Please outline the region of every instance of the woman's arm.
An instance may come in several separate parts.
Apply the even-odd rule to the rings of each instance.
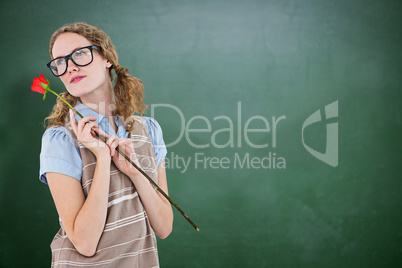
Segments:
[[[113,154],[112,150],[112,159],[118,169],[127,175],[133,182],[144,206],[153,229],[160,239],[164,239],[171,233],[173,222],[173,214],[171,206],[168,200],[161,194],[155,190],[149,181],[123,157],[119,153]],[[120,139],[117,144],[120,150],[122,150],[125,155],[130,157],[133,162],[138,163],[136,155],[132,143],[130,139]],[[167,183],[164,160],[158,167],[158,186],[168,195],[168,190]]]
[[[94,255],[106,222],[108,200],[108,196],[110,181],[110,171],[111,153],[109,145],[114,146],[114,137],[108,140],[108,145],[98,139],[94,133],[94,131],[101,135],[105,135],[94,122],[89,122],[97,119],[93,117],[87,116],[77,122],[74,117],[74,113],[70,110],[70,118],[71,126],[79,141],[95,155],[97,161],[90,190],[86,199],[79,181],[69,176],[53,172],[47,172],[46,174],[51,192],[53,198],[59,215],[66,231],[68,237],[75,247],[82,255],[89,256]]]
[[[55,203],[56,208],[66,231],[68,237],[79,253],[85,256],[92,256],[96,253],[97,246],[105,225],[107,212],[108,196],[110,177],[110,157],[105,157],[101,158],[97,158],[97,163],[91,188],[86,199],[81,185],[79,181],[69,176],[58,173],[50,172],[46,173],[50,190]]]
[[[170,234],[172,230],[173,220],[173,214],[171,206],[168,200],[164,196],[154,189],[147,179],[141,173],[137,175],[128,175],[133,182],[138,192],[146,211],[152,227],[155,232],[159,238],[164,239]],[[168,195],[168,190],[167,183],[164,160],[158,167],[158,186]]]

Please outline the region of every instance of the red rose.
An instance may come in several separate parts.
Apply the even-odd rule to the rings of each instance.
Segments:
[[[49,85],[49,83],[44,77],[42,73],[39,77],[34,78],[33,83],[30,90],[38,92],[42,94],[43,94],[47,91],[46,90],[41,84],[42,83]]]

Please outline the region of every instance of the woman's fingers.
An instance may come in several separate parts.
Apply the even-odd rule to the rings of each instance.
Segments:
[[[137,165],[140,166],[134,150],[134,148],[132,140],[128,138],[123,138],[125,139],[120,139],[117,143],[119,150],[127,156],[133,162]],[[139,171],[135,169],[135,167],[128,162],[121,154],[115,154],[112,159],[115,164],[119,170],[126,174],[130,174],[134,175],[139,174]]]
[[[78,130],[82,130],[81,131],[85,128],[88,123],[98,125],[94,122],[89,122],[92,121],[96,121],[96,118],[91,116],[85,116],[85,117],[79,120],[78,123]]]
[[[87,124],[88,123],[91,121],[96,121],[96,118],[92,116],[87,116],[79,120],[77,125],[74,112],[71,108],[70,111],[70,120],[73,130],[77,136],[82,133],[83,130]],[[90,123],[94,123],[94,124],[96,123],[92,122]]]
[[[91,137],[93,137],[92,132],[93,129],[98,127],[98,125],[94,122],[90,122],[84,125],[82,131],[81,129],[82,134],[88,138]]]
[[[77,123],[76,122],[74,113],[72,109],[70,109],[70,120],[72,128],[75,134],[77,135],[78,131],[77,127]]]
[[[137,158],[134,150],[134,146],[131,140],[132,139],[126,138],[125,139],[121,139],[118,144],[119,148],[131,159],[135,162],[137,161]]]
[[[132,143],[130,139],[124,138],[126,139],[121,139],[118,144],[119,148],[120,148],[126,153],[130,153],[134,151],[132,145]]]
[[[110,147],[111,155],[112,156],[116,155],[115,154],[116,148],[119,144],[119,139],[118,137],[114,135],[110,135],[107,140],[106,144]]]
[[[99,126],[96,127],[92,129],[92,130],[98,134],[103,137],[107,140],[109,137],[109,135],[103,131],[103,130],[99,128]]]
[[[121,139],[114,135],[110,135],[107,140],[106,144],[110,147],[111,152],[111,156],[114,156],[116,153],[116,148],[119,147],[119,149],[127,155],[129,156],[133,154],[134,152],[134,148],[132,143],[130,139],[127,138]]]
[[[131,139],[127,138],[123,138],[125,139],[121,139],[119,142],[119,146],[122,145],[127,146],[129,148],[133,149],[133,145]]]
[[[96,121],[96,118],[92,116],[87,116],[83,118],[82,118],[77,122],[75,118],[75,115],[72,109],[70,109],[70,118],[71,126],[73,130],[76,135],[79,142],[83,143],[86,147],[89,147],[100,146],[95,144],[95,142],[100,142],[96,136],[93,132],[97,132],[100,136],[101,134],[106,140],[108,135],[101,130],[100,130],[98,125],[94,122],[90,122],[92,121]]]

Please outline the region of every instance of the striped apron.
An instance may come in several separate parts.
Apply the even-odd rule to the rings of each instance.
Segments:
[[[105,226],[97,248],[96,254],[91,257],[82,256],[74,247],[67,236],[61,220],[60,224],[61,227],[51,243],[52,255],[52,267],[62,268],[67,267],[115,267],[119,268],[132,267],[159,267],[156,238],[144,208],[132,181],[111,162],[110,182],[107,217]],[[129,135],[133,143],[137,157],[144,171],[157,183],[157,168],[155,154],[144,123],[140,117],[135,116],[134,129]],[[91,151],[77,141],[69,122],[66,127],[74,137],[81,154],[83,166],[82,179],[81,183],[85,196],[88,196],[91,186],[96,164],[96,158]]]

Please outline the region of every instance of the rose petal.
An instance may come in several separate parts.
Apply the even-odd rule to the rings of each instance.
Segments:
[[[42,94],[44,94],[44,93],[46,90],[42,87],[39,85],[34,84],[31,86],[31,90],[37,92],[38,92]]]
[[[41,81],[37,76],[35,79],[34,77],[33,84],[36,85],[40,85]]]
[[[43,74],[41,74],[39,78],[40,82],[47,84],[48,84],[47,80],[45,79]]]

